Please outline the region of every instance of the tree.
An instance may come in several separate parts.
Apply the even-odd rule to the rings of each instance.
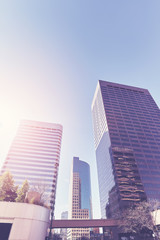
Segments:
[[[0,200],[3,201],[15,202],[15,200],[17,196],[17,192],[18,186],[15,186],[14,181],[12,174],[8,171],[6,172],[4,172],[2,176],[0,178]]]
[[[122,223],[120,227],[121,227],[122,231],[126,233],[130,233],[134,234],[140,238],[138,239],[143,239],[145,240],[153,235],[154,235],[157,240],[160,240],[158,228],[156,225],[156,215],[157,217],[156,210],[157,212],[160,206],[160,202],[156,201],[151,201],[153,202],[141,202],[137,205],[129,208],[122,213]],[[154,212],[156,214],[153,214],[153,210]]]
[[[43,206],[48,207],[46,203],[49,198],[49,197],[46,196],[45,191],[46,185],[40,183],[36,185],[35,184],[29,192],[29,184],[27,180],[24,181],[22,187],[20,188],[17,187],[19,186],[15,186],[13,177],[11,173],[7,171],[8,172],[4,172],[2,176],[0,176],[0,201],[15,202],[22,202],[35,204]]]
[[[43,206],[48,207],[47,203],[49,199],[49,196],[46,195],[46,190],[47,186],[45,184],[38,182],[34,184],[28,192],[26,196],[25,202],[26,202],[34,204]]]
[[[29,184],[27,180],[26,179],[23,183],[22,187],[21,188],[17,190],[17,195],[16,202],[24,202],[26,195],[29,189]]]

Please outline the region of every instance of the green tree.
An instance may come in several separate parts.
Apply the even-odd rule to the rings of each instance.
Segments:
[[[12,174],[8,171],[6,172],[4,172],[2,176],[0,178],[0,201],[16,202],[15,201],[15,200],[17,196],[17,192],[18,186],[15,186],[14,181]]]
[[[23,183],[22,187],[21,188],[17,190],[17,195],[16,202],[24,202],[26,195],[29,189],[29,184],[27,180],[26,179]]]

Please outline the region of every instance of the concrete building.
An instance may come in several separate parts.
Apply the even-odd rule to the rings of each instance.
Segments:
[[[55,199],[56,193],[56,188],[58,172],[59,165],[61,144],[62,134],[62,126],[59,124],[50,123],[34,121],[26,120],[22,120],[19,127],[16,135],[12,143],[4,164],[2,168],[2,173],[7,170],[11,172],[14,178],[16,184],[21,185],[26,178],[29,181],[30,189],[37,189],[45,192],[45,197],[47,204],[54,208]]]
[[[34,240],[32,239],[44,240],[47,234],[47,229],[49,225],[49,220],[50,210],[44,207],[32,204],[23,203],[7,202],[0,202],[0,239],[3,240]]]
[[[71,186],[70,197],[71,197],[69,217],[71,219],[88,219],[92,218],[91,198],[91,194],[90,173],[90,168],[89,166],[86,162],[79,160],[78,156],[73,158],[73,163],[71,177]],[[90,229],[88,228],[74,228],[68,230],[68,235],[67,239],[73,240],[80,239],[82,238],[80,237],[88,237],[89,239],[90,233]]]
[[[115,201],[108,210],[121,208],[131,203],[141,201],[147,196],[147,199],[160,199],[160,191],[159,193],[160,184],[160,111],[154,100],[148,90],[140,88],[123,85],[99,80],[92,104],[92,110],[94,133],[94,137],[96,154],[98,175],[101,210],[102,218],[106,217],[105,209],[107,203]]]
[[[60,235],[62,239],[63,240],[67,240],[67,228],[61,228],[60,231]],[[61,214],[61,219],[63,219],[61,220],[68,219],[68,211],[63,212]]]

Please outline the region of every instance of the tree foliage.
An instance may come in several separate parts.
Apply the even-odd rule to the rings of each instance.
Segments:
[[[17,192],[18,186],[15,186],[13,177],[11,173],[7,171],[8,172],[3,173],[3,174],[0,178],[0,200],[3,201],[15,202],[15,200],[17,197]]]
[[[38,205],[47,207],[48,209],[48,200],[50,199],[49,196],[46,195],[46,191],[47,185],[45,185],[45,184],[41,182],[38,182],[34,184],[29,191],[26,197],[26,202]]]
[[[48,207],[47,204],[47,202],[49,198],[46,194],[46,187],[48,187],[44,184],[40,184],[40,183],[33,185],[33,186],[29,191],[29,184],[27,180],[25,180],[20,188],[17,186],[15,186],[14,180],[12,175],[9,171],[5,171],[1,177],[0,175],[0,201],[15,202],[29,203],[43,206]]]
[[[47,186],[45,184],[38,182],[34,184],[28,192],[26,196],[25,202],[38,205],[43,206],[47,208],[49,208],[48,203],[49,198],[50,200],[49,196],[46,195],[46,190]]]
[[[160,206],[160,202],[156,201],[151,201],[153,202],[142,202],[135,206],[129,208],[125,211],[122,214],[122,221],[121,228],[123,232],[136,234],[140,239],[147,239],[147,237],[151,237],[153,235],[155,236],[157,240],[160,240],[159,234],[158,232],[158,228],[156,225],[156,215],[158,214],[153,214],[153,211],[157,212]]]
[[[26,195],[29,189],[29,184],[27,180],[26,179],[23,183],[23,184],[21,188],[17,190],[17,195],[16,202],[24,202],[24,201],[26,197]]]

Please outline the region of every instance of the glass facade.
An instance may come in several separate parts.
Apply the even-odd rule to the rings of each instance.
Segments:
[[[35,186],[39,186],[44,189],[46,196],[49,205],[54,206],[57,180],[59,164],[61,144],[62,132],[62,126],[58,124],[26,120],[22,120],[19,127],[16,135],[13,141],[5,161],[2,169],[2,173],[7,170],[11,172],[14,178],[16,184],[21,185],[26,178],[30,184],[30,188],[34,188]]]
[[[83,161],[79,160],[79,158],[78,157],[74,157],[73,160],[73,173],[78,173],[79,175],[81,187],[81,193],[80,191],[81,199],[80,203],[81,201],[80,208],[83,209],[88,209],[89,211],[89,215],[91,219],[91,192],[90,175],[90,168],[89,164]]]
[[[73,161],[72,171],[71,178],[71,193],[70,191],[71,197],[71,201],[70,218],[73,219],[88,219],[92,218],[91,198],[91,194],[90,173],[90,166],[86,162],[79,160],[79,158],[74,156]],[[82,239],[80,238],[85,237],[89,238],[90,230],[87,228],[77,228],[73,229],[68,229],[68,238],[66,239],[73,239],[71,240]]]
[[[92,109],[96,155],[98,172],[100,197],[100,202],[103,198],[103,206],[101,202],[102,217],[105,217],[105,211],[104,206],[109,200],[109,199],[116,191],[118,195],[118,201],[122,200],[122,195],[120,189],[119,179],[117,170],[117,164],[119,164],[119,168],[124,168],[122,162],[120,163],[122,159],[129,164],[130,160],[126,160],[126,153],[131,154],[130,158],[134,166],[131,171],[135,179],[140,179],[143,186],[137,189],[138,196],[131,197],[131,191],[127,193],[129,197],[127,201],[137,201],[145,197],[143,190],[143,188],[148,199],[160,199],[160,194],[159,190],[160,184],[160,111],[154,100],[148,90],[104,81],[99,81],[92,104]],[[134,179],[134,183],[136,187],[136,181]],[[125,182],[129,182],[129,178],[128,180]],[[140,188],[142,192],[140,194]]]

